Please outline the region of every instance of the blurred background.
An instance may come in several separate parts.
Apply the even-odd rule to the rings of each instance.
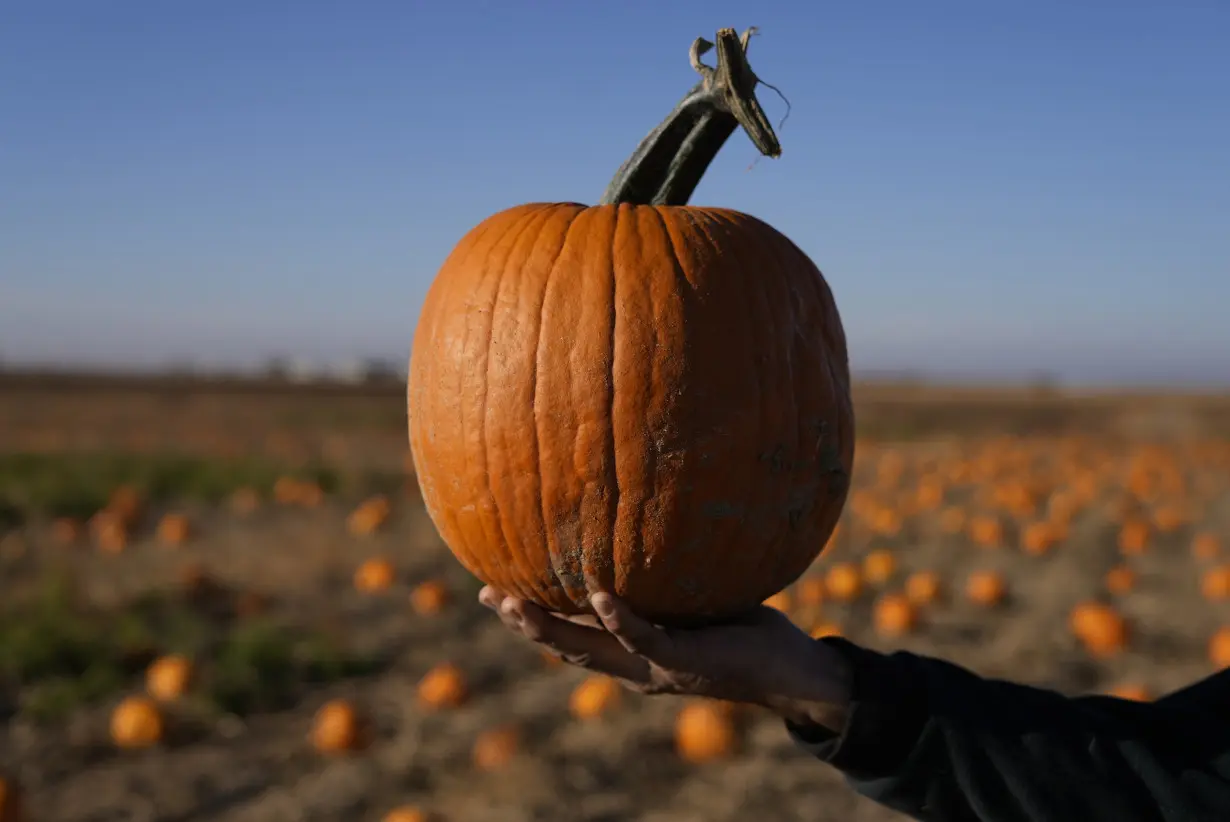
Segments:
[[[748,56],[763,85],[758,92],[784,146],[780,160],[761,159],[743,134],[732,137],[692,200],[749,212],[782,230],[819,265],[835,293],[849,339],[859,430],[855,487],[840,526],[811,572],[773,601],[810,631],[945,656],[979,671],[1076,693],[1109,692],[1146,700],[1230,663],[1230,469],[1230,163],[1230,6],[1203,2],[971,3],[623,3],[46,1],[3,6],[0,15],[0,597],[0,818],[19,796],[32,820],[462,819],[713,820],[742,818],[893,819],[791,747],[778,721],[741,708],[634,698],[509,641],[473,603],[477,585],[448,554],[423,510],[406,445],[405,366],[424,293],[455,242],[487,215],[524,201],[595,201],[622,160],[694,82],[687,46],[725,26],[761,28]]]

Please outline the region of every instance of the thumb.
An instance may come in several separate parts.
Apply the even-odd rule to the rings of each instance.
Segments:
[[[668,667],[674,652],[674,644],[667,632],[634,614],[624,602],[606,593],[598,593],[591,596],[590,602],[606,630],[629,652],[663,667]]]

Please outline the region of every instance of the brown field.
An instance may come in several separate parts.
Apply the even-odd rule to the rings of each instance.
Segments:
[[[725,713],[736,743],[707,762],[685,761],[674,746],[678,700],[624,696],[587,719],[570,713],[570,695],[583,678],[509,638],[473,600],[478,586],[451,558],[424,514],[408,464],[401,385],[346,387],[0,375],[0,784],[22,795],[29,820],[184,822],[207,820],[382,820],[395,806],[415,806],[445,820],[885,820],[897,818],[850,793],[837,776],[792,747],[778,721],[750,710]],[[862,386],[857,394],[860,437],[854,493],[838,532],[812,571],[777,603],[807,629],[836,630],[868,645],[942,655],[978,671],[1077,693],[1132,687],[1156,696],[1230,663],[1230,636],[1219,651],[1209,643],[1230,615],[1230,397]],[[187,686],[156,704],[153,745],[122,749],[112,737],[112,713],[124,698],[145,693],[148,665],[169,653],[192,661]],[[359,748],[333,754],[313,748],[314,717],[325,702],[345,699],[358,715]],[[417,691],[428,670],[453,663],[469,693],[458,705],[424,706]],[[917,597],[906,632],[894,636],[876,604],[909,590]],[[1110,607],[1092,614],[1080,639],[1069,626],[1074,606],[1096,602]],[[933,600],[907,579],[933,571],[941,586]],[[967,585],[982,574],[982,601],[971,600]],[[502,749],[491,732],[513,730]]]

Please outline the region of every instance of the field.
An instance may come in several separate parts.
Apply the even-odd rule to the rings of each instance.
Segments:
[[[401,385],[341,387],[5,375],[0,380],[0,821],[6,796],[20,795],[28,819],[62,822],[244,820],[382,820],[397,807],[415,807],[440,820],[845,820],[855,822],[898,818],[850,793],[838,777],[791,746],[779,722],[754,711],[713,707],[717,727],[688,737],[690,758],[676,749],[677,700],[614,695],[599,682],[573,699],[583,674],[549,662],[508,636],[474,600],[479,585],[452,560],[425,515],[408,464]],[[857,391],[860,436],[854,493],[838,531],[811,573],[773,602],[810,631],[837,631],[868,645],[942,655],[986,675],[1009,677],[1073,693],[1118,691],[1128,698],[1154,697],[1230,662],[1230,542],[1230,398],[879,386]]]

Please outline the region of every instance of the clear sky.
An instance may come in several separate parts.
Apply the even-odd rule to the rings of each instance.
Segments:
[[[347,0],[13,0],[0,7],[0,355],[11,360],[243,363],[277,354],[334,360],[363,355],[406,356],[424,291],[453,243],[493,211],[526,201],[596,199],[621,161],[694,81],[685,53],[693,38],[724,26],[761,28],[749,54],[754,70],[790,98],[781,159],[759,161],[745,135],[733,137],[692,200],[754,213],[790,235],[825,271],[842,309],[855,367],[1011,377],[1043,372],[1073,379],[1230,381],[1230,2],[1226,0],[813,1],[623,0],[619,2]],[[786,106],[763,86],[759,94],[775,123]]]

